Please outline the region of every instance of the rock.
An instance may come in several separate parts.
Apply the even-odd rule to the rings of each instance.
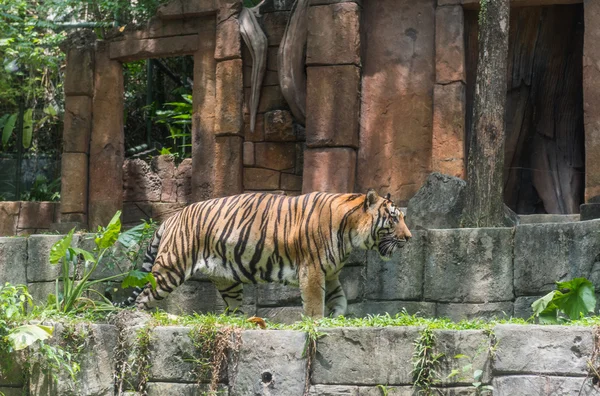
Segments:
[[[317,357],[313,362],[312,382],[318,384],[344,385],[383,384],[408,385],[412,383],[412,374],[413,366],[411,358],[414,348],[413,343],[419,336],[420,329],[416,327],[390,327],[386,328],[349,328],[323,329],[325,336],[320,339],[317,346]]]
[[[299,331],[277,330],[249,330],[242,333],[238,352],[233,354],[228,373],[230,384],[230,395],[235,396],[257,395],[272,396],[300,396],[304,394],[306,374],[306,363],[304,355],[307,334]]]
[[[424,274],[424,299],[428,301],[466,303],[481,303],[505,301],[511,301],[513,297],[513,252],[512,247],[513,229],[507,228],[474,228],[472,229],[457,229],[429,230],[428,235],[429,242]]]
[[[233,19],[228,19],[217,25],[216,32],[216,38],[215,59],[218,61],[236,58],[241,58],[241,43],[240,26],[237,18],[231,18]]]
[[[150,165],[142,159],[134,159],[132,160],[126,160],[123,167],[123,179],[124,201],[133,202],[155,202],[160,201],[162,183],[160,178],[156,173],[152,172]]]
[[[515,376],[503,376],[494,378],[492,384],[495,396],[531,395],[548,396],[569,396],[574,395],[589,396],[597,394],[597,390],[592,384],[590,380],[585,380],[581,377],[572,378],[559,376],[541,376],[517,375]]]
[[[427,241],[427,233],[423,231],[415,231],[411,240],[401,249],[397,250],[389,261],[384,261],[376,251],[368,251],[368,261],[366,269],[366,298],[370,300],[422,300],[423,271],[424,271]]]
[[[588,203],[580,205],[580,219],[581,221],[597,219],[600,218],[600,203]]]
[[[466,182],[459,178],[433,172],[428,177],[425,183],[408,203],[406,224],[411,229],[459,228],[460,224],[460,220],[464,206]]]
[[[596,287],[600,287],[600,240],[598,236],[598,230],[600,226],[600,219],[581,222],[571,223],[554,223],[525,225],[516,227],[514,239],[514,278],[515,292],[516,296],[533,295],[543,295],[550,291],[555,289],[555,282],[569,280],[576,277],[588,277]]]
[[[565,376],[585,376],[588,371],[587,363],[591,356],[594,349],[593,329],[582,327],[539,326],[533,325],[524,326],[520,325],[498,325],[493,330],[498,347],[497,357],[493,362],[493,376],[501,375],[522,374],[538,375],[543,374],[554,375],[559,374]]]
[[[188,280],[179,286],[166,298],[158,303],[158,307],[170,313],[180,315],[184,314],[203,313],[209,312],[218,313],[222,313],[225,308],[225,304],[220,295],[213,284],[209,282],[199,282],[192,280]]]
[[[86,154],[89,150],[89,142],[91,134],[92,120],[92,98],[87,96],[66,96],[65,99],[64,125],[63,130],[63,147],[64,153],[73,153]]]
[[[33,235],[28,238],[27,255],[28,253],[27,274],[27,281],[31,282],[54,281],[62,275],[62,263],[54,264],[50,264],[50,252],[52,245],[64,237],[64,235]],[[76,247],[79,237],[78,235],[74,235],[72,241],[71,246]],[[70,271],[70,275],[75,275],[71,264]]]
[[[266,141],[296,141],[296,135],[292,125],[292,116],[290,112],[286,110],[274,110],[264,114],[264,133]]]
[[[308,149],[304,151],[304,164],[303,185],[302,192],[307,193],[315,191],[347,193],[353,191],[356,163],[356,151],[351,148],[320,148],[318,149]]]
[[[279,188],[279,182],[281,173],[277,171],[267,169],[257,168],[245,168],[243,178],[244,176],[244,190],[274,190]]]
[[[55,211],[58,206],[58,203],[52,202],[21,202],[18,224],[18,229],[49,229],[55,218]]]
[[[447,318],[455,322],[458,322],[464,320],[476,320],[481,319],[485,320],[500,319],[507,319],[513,316],[513,304],[510,300],[503,302],[471,303],[436,303],[436,317]]]
[[[284,143],[259,142],[254,143],[255,149],[255,162],[258,167],[281,171],[282,170],[293,169],[295,166],[295,143]]]
[[[268,319],[275,323],[291,324],[295,322],[300,321],[304,312],[302,306],[280,307],[272,307],[258,308],[256,315],[263,318]]]
[[[436,26],[435,45],[436,51],[435,55],[436,63],[436,82],[443,84],[454,82],[466,82],[465,67],[464,28],[464,12],[461,6],[458,5],[453,7],[438,7],[436,10]]]
[[[441,385],[471,385],[473,381],[473,372],[476,370],[482,370],[483,374],[480,380],[484,383],[489,383],[491,379],[491,360],[489,352],[491,345],[491,340],[483,330],[466,330],[462,331],[434,330],[435,340],[435,353],[439,353],[443,354],[440,361],[440,366],[437,371],[437,375],[441,381]],[[468,363],[472,364],[472,369],[465,372],[461,371]],[[453,370],[459,370],[459,375],[448,378]],[[467,357],[460,359],[454,356],[463,355]]]
[[[20,208],[20,202],[15,201],[11,202],[8,201],[4,202],[0,202],[0,236],[12,236],[16,234],[19,214]]]
[[[218,62],[216,66],[216,82],[215,113],[216,115],[214,127],[216,135],[238,135],[243,136],[244,131],[243,126],[243,119],[242,106],[244,101],[243,80],[243,67],[241,59],[234,59],[225,61]]]
[[[436,304],[431,302],[411,301],[401,301],[396,300],[392,301],[367,301],[348,304],[347,315],[345,316],[354,317],[366,317],[370,315],[382,315],[389,314],[392,316],[405,311],[411,315],[417,315],[423,317],[436,317]]]
[[[281,189],[288,191],[301,191],[302,187],[302,176],[295,175],[287,173],[281,173]]]
[[[519,219],[519,224],[528,224],[551,223],[556,223],[575,222],[580,221],[580,215],[576,214],[570,215],[548,214],[533,214],[531,215],[518,215]]]
[[[192,384],[170,383],[153,382],[147,384],[147,392],[148,396],[192,396],[209,394],[209,384]],[[220,384],[217,389],[217,394],[221,396],[228,396],[228,388]]]
[[[516,318],[520,318],[527,319],[533,315],[533,311],[531,306],[533,302],[542,297],[543,296],[527,296],[523,297],[516,297],[514,304],[514,312],[513,316]]]
[[[436,84],[434,87],[434,101],[432,141],[432,170],[438,172],[460,178],[464,178],[465,174],[464,142],[465,138],[465,86],[461,81],[444,85]]]

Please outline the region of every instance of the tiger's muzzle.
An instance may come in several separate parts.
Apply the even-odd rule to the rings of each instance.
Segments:
[[[395,251],[399,249],[403,248],[410,238],[410,236],[405,236],[401,238],[396,237],[393,232],[389,232],[391,233],[386,233],[379,236],[378,251],[381,257],[385,260],[389,260],[392,256]]]

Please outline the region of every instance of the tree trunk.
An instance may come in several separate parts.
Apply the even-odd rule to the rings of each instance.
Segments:
[[[481,0],[479,20],[479,52],[473,112],[473,123],[467,167],[467,192],[462,224],[467,227],[496,227],[504,225],[503,178],[505,127],[505,114],[507,79],[507,66],[509,22],[509,0]]]

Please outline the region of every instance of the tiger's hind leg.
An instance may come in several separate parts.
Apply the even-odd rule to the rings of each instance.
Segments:
[[[212,280],[218,290],[226,305],[226,312],[231,313],[240,314],[244,314],[241,310],[241,306],[243,301],[243,284],[239,282],[232,281],[220,279],[218,280]]]
[[[185,281],[185,278],[180,277],[177,273],[160,265],[155,264],[152,271],[156,281],[156,286],[155,290],[150,284],[147,284],[139,295],[136,300],[136,304],[139,309],[150,309],[156,306],[157,302],[164,299],[180,285]],[[158,263],[160,260],[156,259]]]
[[[345,294],[338,277],[326,281],[326,295],[325,299],[327,308],[330,316],[335,317],[345,315],[347,307],[347,300]]]

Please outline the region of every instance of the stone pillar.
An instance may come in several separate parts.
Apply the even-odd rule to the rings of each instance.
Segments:
[[[307,98],[306,143],[308,148],[305,152],[302,191],[353,192],[356,169],[356,152],[359,140],[358,136],[360,109],[360,82],[361,78],[360,31],[361,6],[355,1],[341,1],[333,4],[315,5],[310,7],[308,17],[307,62]]]
[[[96,43],[94,82],[94,92],[92,108],[93,112],[92,131],[90,145],[89,174],[89,228],[93,230],[99,225],[106,225],[114,215],[117,210],[122,210],[123,202],[123,172],[124,150],[123,113],[124,89],[122,63],[110,59],[108,42],[100,41]]]
[[[584,5],[585,31],[584,36],[583,77],[584,109],[585,144],[585,202],[600,203],[600,156],[600,26],[598,22],[600,18],[600,2],[593,0],[585,0]]]
[[[243,165],[242,161],[243,143],[243,70],[239,29],[237,15],[241,9],[241,3],[230,0],[220,0],[216,20],[216,26],[212,27],[202,26],[207,30],[200,33],[200,47],[194,56],[194,84],[193,99],[194,113],[192,121],[193,136],[192,157],[192,193],[195,201],[241,193],[243,189],[242,176]],[[212,35],[207,28],[213,28]]]
[[[65,112],[64,119],[61,182],[60,222],[64,225],[57,227],[65,231],[73,227],[87,228],[88,200],[88,171],[89,147],[92,125],[92,99],[94,91],[94,48],[95,36],[84,33],[78,32],[69,37],[65,50],[66,54],[66,67],[64,87],[65,95]]]
[[[436,21],[435,42],[436,82],[434,89],[433,127],[432,144],[432,171],[463,178],[465,177],[465,112],[466,100],[465,87],[466,83],[465,64],[464,31],[464,16],[462,6],[458,5],[450,6],[438,6],[436,13]]]

